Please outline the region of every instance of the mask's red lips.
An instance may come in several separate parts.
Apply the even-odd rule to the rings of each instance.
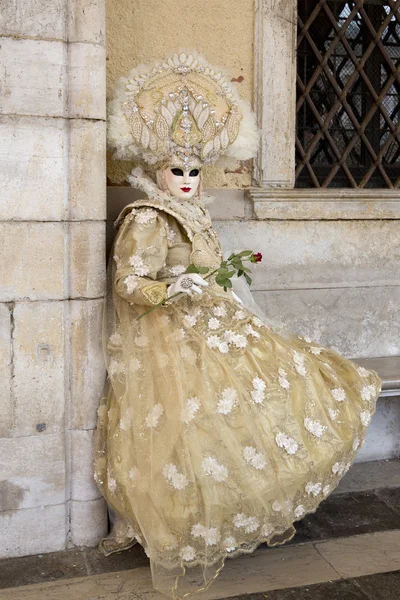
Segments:
[[[184,187],[180,188],[182,190],[180,191],[187,192],[191,191],[191,187]]]

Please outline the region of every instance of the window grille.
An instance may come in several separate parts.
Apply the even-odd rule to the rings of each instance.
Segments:
[[[298,6],[296,171],[296,187],[400,188],[400,0],[356,0],[347,2],[336,0],[299,0]]]

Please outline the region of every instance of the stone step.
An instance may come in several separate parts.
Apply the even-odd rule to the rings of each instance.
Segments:
[[[400,460],[394,460],[374,463],[364,463],[353,466],[332,495],[325,500],[314,514],[307,516],[296,524],[297,533],[291,542],[280,548],[269,548],[265,545],[260,546],[254,555],[265,557],[257,560],[264,561],[268,564],[283,552],[283,561],[286,556],[303,556],[296,548],[310,546],[309,550],[304,550],[304,557],[325,543],[325,548],[346,543],[350,539],[358,546],[362,537],[365,541],[392,536],[398,546],[395,557],[390,564],[398,564],[400,570],[400,505]],[[11,588],[19,588],[54,581],[136,570],[144,577],[148,570],[148,561],[141,546],[137,545],[129,550],[105,558],[96,548],[75,548],[62,552],[0,560],[0,588],[4,590]],[[251,565],[252,555],[233,560],[236,565]],[[381,563],[378,572],[391,569],[394,567],[383,568]],[[0,600],[13,596],[4,596],[4,592],[0,592]],[[298,585],[304,585],[302,580]]]

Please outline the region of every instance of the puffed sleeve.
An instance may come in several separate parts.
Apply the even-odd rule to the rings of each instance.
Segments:
[[[114,257],[116,268],[114,283],[116,291],[121,297],[131,303],[150,306],[158,303],[167,297],[167,284],[163,282],[156,282],[157,274],[164,265],[168,250],[166,224],[161,212],[151,208],[139,208],[132,211],[124,221],[119,230],[114,247]]]

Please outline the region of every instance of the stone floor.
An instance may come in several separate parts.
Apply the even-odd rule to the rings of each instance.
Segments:
[[[261,547],[251,555],[227,561],[225,568],[208,591],[195,596],[207,600],[233,598],[237,600],[384,600],[400,600],[400,490],[398,477],[400,461],[390,461],[369,466],[369,483],[363,466],[359,466],[359,477],[353,472],[353,481],[344,481],[338,491],[322,503],[316,513],[307,517],[297,524],[297,534],[289,544],[278,548]],[[148,559],[139,545],[129,550],[106,558],[93,548],[71,549],[64,552],[0,560],[0,600],[160,600],[164,598],[152,588]],[[377,481],[382,482],[382,471],[392,476],[384,480],[393,487],[366,489]]]

